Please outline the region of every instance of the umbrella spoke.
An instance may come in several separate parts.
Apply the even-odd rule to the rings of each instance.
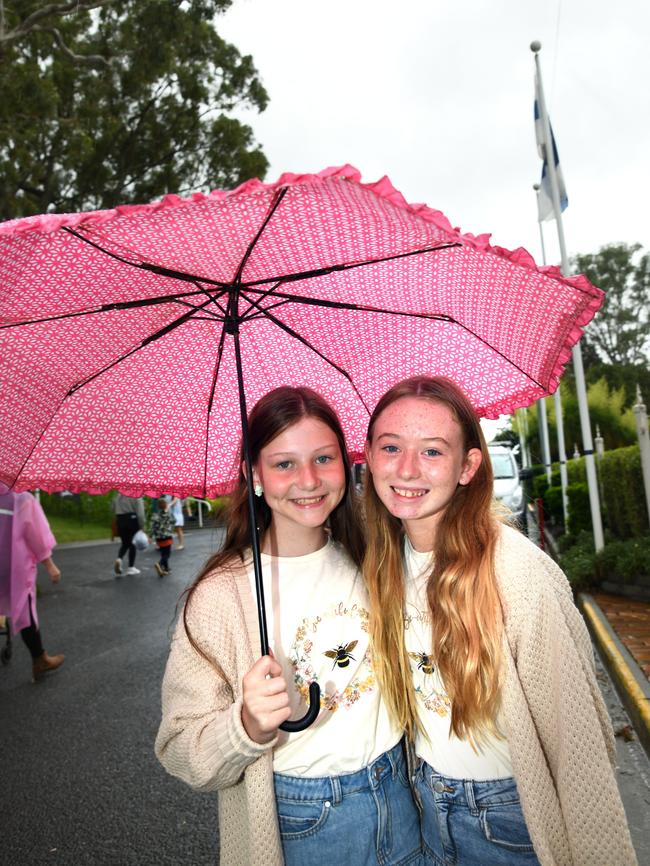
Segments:
[[[548,385],[544,386],[534,378],[525,370],[513,361],[506,355],[481,336],[459,321],[453,320],[454,323],[471,335],[504,360],[523,375],[531,382],[543,390],[548,392]]]
[[[204,459],[204,473],[203,498],[207,498],[207,472],[208,454],[210,435],[210,423],[212,407],[222,359],[226,332],[225,327],[222,328],[217,353],[217,358],[214,370],[208,405],[206,421],[206,437]]]
[[[241,277],[245,266],[254,248],[279,205],[286,194],[288,187],[283,187],[275,194],[274,199],[262,224],[255,236],[250,243],[241,261],[234,279],[233,283],[237,285],[241,284]]]
[[[66,396],[70,396],[106,372],[122,362],[152,342],[159,339],[177,328],[193,317],[195,311],[200,310],[212,301],[209,299],[199,306],[191,308],[192,310],[145,338],[137,345],[99,370],[72,386],[68,391]]]
[[[265,297],[277,297],[283,299],[282,302],[264,307],[259,306],[259,310],[270,309],[291,302],[299,304],[335,309],[377,313],[388,315],[409,317],[433,320],[439,320],[451,323],[456,323],[455,319],[447,314],[439,313],[422,313],[383,308],[368,305],[356,304],[351,302],[333,301],[327,299],[298,295],[290,295],[276,290],[269,290],[261,294],[258,303]],[[246,292],[256,292],[256,290],[244,285]],[[258,318],[258,313],[253,315]],[[248,319],[254,316],[247,316]]]
[[[165,276],[183,281],[192,283],[205,282],[220,288],[227,288],[230,283],[197,276],[179,271],[149,262],[142,261],[142,258],[134,252],[134,256],[136,256],[139,261],[132,261],[113,252],[87,237],[83,234],[69,227],[63,227],[63,231],[68,233],[91,246],[110,257],[126,265],[151,272],[157,275]]]
[[[263,308],[263,311],[266,311],[282,307],[292,302],[289,300],[284,300],[268,306]],[[263,317],[263,313],[259,310],[249,315],[247,314],[245,318],[246,322],[247,321],[257,320]]]
[[[263,296],[276,296],[285,299],[268,307],[263,307],[244,294],[251,305],[257,307],[258,312],[247,316],[247,320],[256,319],[267,314],[269,310],[290,302],[341,309],[365,312],[370,312],[394,316],[430,320],[436,320],[456,325],[466,331],[522,374],[531,382],[544,390],[548,390],[526,371],[488,341],[458,320],[453,317],[443,314],[430,314],[384,309],[371,306],[337,302],[300,296],[290,296],[280,292],[268,291]],[[290,333],[318,353],[315,348],[294,332]],[[291,330],[276,318],[269,315],[270,319],[285,329]],[[332,364],[340,372],[346,375],[344,371]],[[321,355],[328,363],[332,363],[326,357]],[[246,286],[246,291],[256,291],[250,289]]]
[[[217,308],[219,312],[215,312],[204,308],[204,305],[198,307],[188,302],[179,300],[178,303],[195,310],[201,309],[208,315],[200,317],[194,317],[207,320],[212,319],[212,320],[223,321],[228,311],[219,303],[218,298],[222,297],[225,293],[225,291],[218,292],[216,295],[211,295],[207,290],[203,289],[202,293],[206,295],[209,303],[213,303]]]
[[[59,403],[59,405],[55,411],[51,415],[47,423],[43,426],[19,469],[14,476],[12,483],[8,486],[13,487],[21,476],[30,459],[51,425],[54,418],[68,395],[69,394],[65,394]]]
[[[82,310],[29,319],[0,325],[0,330],[79,317],[117,310],[123,310],[160,305],[172,302],[177,302],[196,310],[201,308],[189,304],[184,298],[208,294],[206,288],[200,287],[197,291],[166,295],[120,302],[113,302]],[[225,289],[209,296],[225,316],[225,309],[218,304],[217,299],[227,293]]]
[[[447,242],[447,243],[382,257],[374,258],[357,262],[350,262],[279,276],[245,282],[245,286],[249,288],[277,281],[284,283],[301,281],[328,275],[336,272],[352,270],[369,265],[392,261],[423,254],[462,246],[457,242]]]
[[[346,379],[349,383],[369,415],[371,414],[370,410],[349,373],[330,359],[316,348],[306,339],[289,326],[269,313],[267,309],[260,307],[259,312],[292,337],[304,345],[313,352]],[[249,298],[246,299],[255,305],[255,301]]]
[[[257,318],[259,314],[248,315],[255,306],[250,302],[248,308],[239,315],[241,321],[251,318]],[[276,282],[276,284],[271,288],[263,292],[259,292],[259,297],[257,298],[258,304],[265,298],[271,295],[280,283],[281,282]],[[265,308],[266,309],[270,309],[281,304],[275,304]],[[283,301],[282,303],[287,303],[287,301]],[[242,288],[246,288],[244,285]]]

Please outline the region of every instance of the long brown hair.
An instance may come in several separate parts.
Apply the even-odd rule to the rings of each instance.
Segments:
[[[464,454],[475,448],[480,449],[483,460],[469,484],[457,487],[437,526],[435,541],[432,537],[433,563],[427,586],[432,628],[432,657],[439,670],[452,706],[451,727],[457,737],[477,741],[485,731],[494,731],[500,692],[502,614],[494,567],[494,554],[498,525],[492,509],[493,475],[487,447],[477,416],[465,394],[451,380],[441,377],[415,377],[396,384],[381,398],[370,419],[367,439],[370,448],[375,422],[386,408],[403,397],[423,398],[448,406],[462,431]],[[377,494],[369,471],[366,486],[367,546],[363,569],[371,604],[370,628],[376,668],[384,697],[393,720],[413,738],[417,729],[423,730],[418,711],[404,635],[404,585],[402,559],[404,531],[400,520],[389,513]]]
[[[283,432],[305,418],[313,418],[325,424],[336,436],[343,461],[345,477],[345,492],[341,501],[328,517],[331,537],[342,544],[354,563],[360,567],[363,557],[364,544],[358,505],[356,501],[344,434],[337,414],[324,398],[310,388],[282,386],[268,393],[258,401],[249,414],[249,439],[251,462],[256,465],[262,449]],[[241,468],[244,458],[242,446],[240,453],[238,482],[226,513],[226,538],[220,550],[207,560],[201,571],[186,592],[183,620],[186,632],[192,645],[202,656],[206,655],[195,641],[188,626],[187,613],[192,598],[199,584],[215,571],[227,567],[243,567],[245,552],[250,548],[252,527],[250,521],[246,478]],[[256,521],[261,540],[271,523],[272,512],[263,497],[255,497]]]

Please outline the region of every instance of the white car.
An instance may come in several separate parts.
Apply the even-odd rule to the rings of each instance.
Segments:
[[[523,516],[524,504],[524,493],[519,476],[519,469],[512,451],[508,446],[494,444],[488,446],[494,474],[494,496],[513,512],[520,520]]]

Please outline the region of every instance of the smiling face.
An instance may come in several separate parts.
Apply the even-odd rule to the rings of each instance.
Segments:
[[[432,550],[437,524],[459,486],[469,484],[480,465],[482,457],[480,449],[475,448],[465,451],[461,426],[447,404],[426,397],[403,397],[388,405],[376,419],[372,433],[372,441],[366,444],[366,457],[377,495],[391,514],[401,520],[412,544],[418,550]]]
[[[271,529],[278,545],[278,551],[300,549],[302,538],[313,540],[315,536],[324,537],[324,526],[330,514],[343,499],[346,483],[343,459],[336,434],[323,422],[313,417],[305,417],[286,429],[262,448],[254,469],[254,483],[262,485],[264,497],[272,513]]]

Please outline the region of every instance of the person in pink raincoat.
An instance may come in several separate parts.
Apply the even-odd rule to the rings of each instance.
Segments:
[[[0,615],[10,617],[13,631],[19,632],[32,657],[33,680],[38,680],[46,673],[57,669],[64,662],[64,654],[50,656],[43,648],[36,607],[36,587],[37,565],[40,561],[46,569],[53,583],[59,583],[61,573],[51,557],[52,549],[57,544],[39,502],[28,492],[14,493],[0,483]]]

